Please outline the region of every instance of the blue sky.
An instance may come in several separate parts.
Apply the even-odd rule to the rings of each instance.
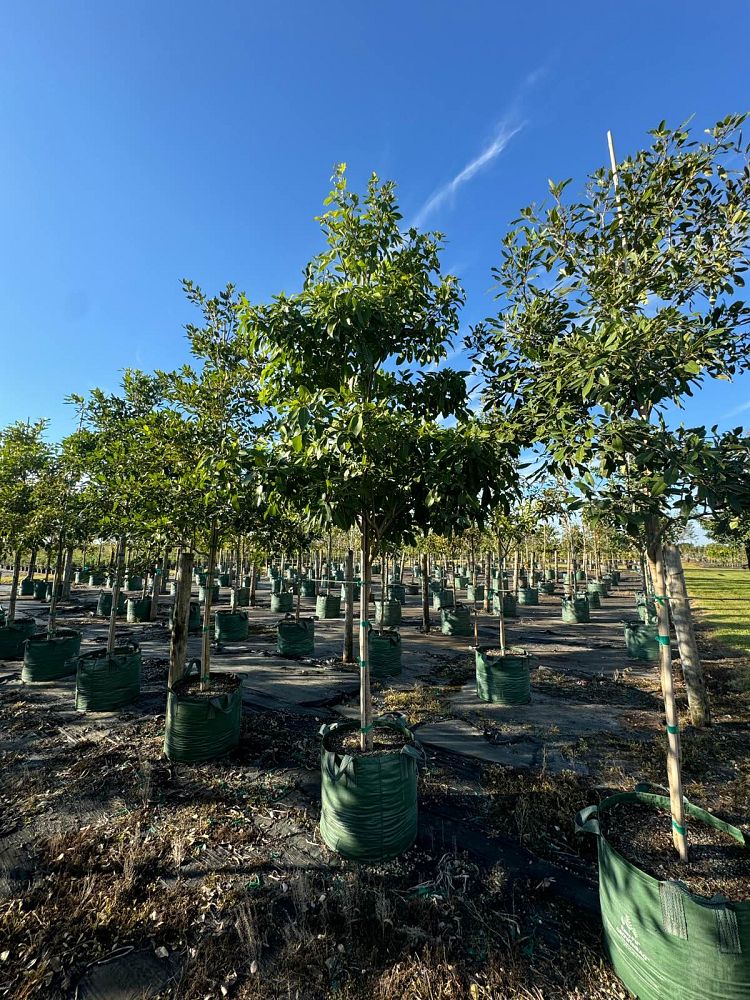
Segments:
[[[712,7],[687,0],[515,4],[498,0],[412,0],[367,2],[221,2],[0,0],[0,343],[0,425],[17,418],[51,417],[53,437],[71,430],[72,416],[62,398],[97,385],[113,390],[126,366],[172,368],[188,358],[182,326],[191,316],[178,281],[189,276],[212,292],[232,280],[254,300],[297,287],[303,264],[320,245],[315,222],[335,162],[347,161],[351,183],[360,188],[371,170],[398,181],[404,218],[446,232],[445,264],[460,275],[468,293],[465,327],[493,310],[491,275],[502,235],[522,205],[545,196],[548,178],[582,177],[607,160],[606,129],[612,128],[620,157],[644,144],[646,130],[664,119],[676,125],[692,114],[703,129],[728,113],[750,109],[746,56],[750,3],[734,0]],[[691,402],[685,419],[728,427],[750,419],[750,377],[708,386]]]

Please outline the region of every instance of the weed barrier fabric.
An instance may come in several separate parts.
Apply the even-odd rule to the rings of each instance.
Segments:
[[[504,656],[490,654],[495,652],[494,647],[476,647],[475,652],[475,670],[477,695],[481,701],[504,705],[519,705],[528,704],[531,700],[531,696],[529,662],[530,658],[524,649],[514,647],[507,649]]]
[[[625,859],[608,843],[600,828],[599,817],[615,804],[626,802],[639,803],[670,811],[669,798],[658,795],[636,791],[618,793],[607,798],[598,806],[590,806],[578,813],[575,820],[577,832],[592,834],[598,838],[599,890],[606,950],[616,973],[627,988],[641,1000],[744,1000],[750,997],[750,902],[730,902],[720,895],[710,899],[690,893],[680,882],[659,880],[647,874]],[[728,834],[747,848],[742,832],[684,800],[686,814]]]
[[[140,693],[142,660],[141,650],[137,643],[129,642],[115,648],[112,653],[99,649],[84,653],[75,658],[76,670],[76,691],[75,706],[77,710],[86,712],[99,711],[112,711],[137,699]]]
[[[76,658],[80,652],[81,632],[70,629],[59,629],[51,638],[45,633],[28,637],[24,643],[24,656],[21,678],[23,683],[32,683],[49,682],[76,673]]]
[[[239,743],[242,711],[242,689],[239,683],[235,690],[219,692],[209,697],[188,691],[168,690],[167,701],[164,752],[172,762],[199,763],[225,756]],[[200,664],[194,659],[188,669],[188,674]],[[225,679],[227,674],[213,675]]]
[[[373,728],[390,728],[402,734],[409,742],[397,750],[361,756],[338,753],[328,748],[327,740],[330,735],[344,731],[358,731],[359,721],[344,720],[321,727],[321,836],[328,847],[351,860],[366,862],[383,862],[396,857],[412,846],[417,836],[417,790],[418,762],[424,757],[410,730],[403,724],[394,720],[374,719]]]
[[[368,653],[371,676],[378,679],[400,675],[402,668],[402,647],[400,634],[392,630],[387,630],[382,633],[370,630],[368,641]]]
[[[277,652],[282,655],[292,657],[303,657],[313,655],[315,638],[315,622],[313,618],[296,620],[290,617],[280,621],[277,626]]]

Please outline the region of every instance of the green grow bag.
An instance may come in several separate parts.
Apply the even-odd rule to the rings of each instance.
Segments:
[[[103,648],[81,654],[74,659],[76,670],[76,687],[75,708],[80,711],[111,711],[133,702],[140,695],[142,656],[139,645],[134,642],[128,642],[118,647],[110,654]]]
[[[433,594],[433,610],[441,610],[444,608],[452,608],[455,604],[455,596],[453,590],[441,590],[438,592]]]
[[[215,615],[215,634],[216,642],[220,645],[230,642],[237,642],[247,639],[249,632],[248,613],[244,611],[218,610]]]
[[[371,570],[372,574],[376,575],[380,574],[381,570],[381,565],[378,563],[374,563]]]
[[[271,595],[278,594],[283,592],[285,588],[285,583],[280,577],[276,577],[271,579],[270,583]]]
[[[83,575],[82,571],[76,571],[74,575],[74,583],[77,585],[82,584],[83,580]]]
[[[641,1000],[745,1000],[750,996],[750,902],[729,902],[719,895],[710,899],[691,893],[680,882],[659,880],[647,874],[625,859],[610,845],[601,831],[599,819],[610,807],[623,802],[639,803],[669,811],[670,803],[667,797],[639,791],[617,793],[607,798],[598,806],[590,806],[578,813],[575,819],[577,832],[594,834],[598,840],[599,889],[605,948],[616,973],[628,990]],[[747,848],[742,832],[685,800],[685,813],[728,834]]]
[[[100,617],[110,617],[112,608],[112,591],[101,591],[98,598],[96,610],[96,615]],[[126,613],[126,600],[124,595],[121,591],[118,596],[117,612],[118,616]]]
[[[246,588],[250,589],[252,583],[252,579],[250,574],[246,574],[243,578],[243,583],[242,585]]]
[[[520,587],[517,596],[519,605],[535,606],[539,604],[539,593],[536,587],[527,587]]]
[[[461,573],[456,580],[456,584],[459,589],[465,589],[468,585],[469,581],[469,577]]]
[[[555,582],[552,580],[545,580],[539,584],[539,588],[544,595],[550,596],[554,595],[555,591]]]
[[[328,740],[334,733],[359,729],[359,721],[345,720],[321,727],[321,812],[320,829],[322,838],[329,848],[352,860],[367,862],[381,862],[394,858],[412,846],[417,834],[417,787],[418,763],[422,756],[413,735],[405,725],[392,720],[375,719],[374,728],[390,728],[402,733],[410,742],[398,750],[365,756],[341,755],[328,748]]]
[[[406,602],[406,590],[404,585],[400,583],[392,583],[387,587],[387,591],[389,600],[396,600],[403,606]]]
[[[353,601],[359,601],[361,592],[361,587],[359,582],[354,582],[353,587]],[[347,583],[342,583],[340,591],[340,600],[342,603],[346,603]]]
[[[10,624],[3,624],[0,628],[0,660],[9,660],[22,658],[24,649],[23,643],[36,632],[36,622],[30,618],[21,617],[16,619]]]
[[[578,570],[576,573],[576,582],[586,582],[586,572],[583,570]]]
[[[609,593],[609,588],[607,584],[604,580],[589,580],[587,586],[587,590],[589,594],[596,593],[601,597],[607,597]]]
[[[637,592],[635,597],[638,614],[642,622],[650,624],[655,624],[658,619],[655,600],[642,592]]]
[[[218,576],[218,583],[220,587],[230,587],[230,575],[227,573],[220,573]]]
[[[242,687],[240,683],[236,689],[210,695],[201,695],[197,688],[191,694],[191,688],[183,689],[180,684],[168,691],[167,700],[164,752],[171,761],[189,763],[199,763],[227,755],[239,742],[242,710]],[[194,666],[199,666],[199,661],[193,660],[188,668],[187,677]],[[227,677],[224,673],[212,673],[211,677]]]
[[[35,581],[33,592],[35,599],[42,601],[46,600],[47,584],[43,581]]]
[[[124,582],[123,589],[130,592],[135,591],[143,590],[143,579],[139,576],[132,576],[125,579]]]
[[[338,569],[334,571],[334,576],[333,578],[335,582],[342,582],[345,578],[344,570]]]
[[[483,601],[484,597],[484,585],[480,584],[473,585],[469,584],[467,587],[467,601],[472,602],[479,601]]]
[[[53,582],[48,582],[46,586],[44,601],[50,602],[52,598],[53,588]],[[60,600],[62,596],[62,589],[63,591],[62,583],[59,583],[57,587],[57,599]]]
[[[504,618],[515,617],[517,613],[517,604],[516,597],[512,594],[507,592],[502,595],[503,606],[503,614]],[[492,601],[493,613],[499,614],[500,608],[500,593],[493,593]]]
[[[211,588],[210,599],[210,604],[216,604],[220,599],[220,588],[218,584],[216,584]],[[200,603],[205,603],[208,592],[206,586],[202,585],[199,588],[199,593],[198,595]]]
[[[29,597],[34,596],[35,590],[35,582],[33,579],[25,578],[21,580],[20,589],[20,597]]]
[[[151,607],[151,597],[140,599],[127,599],[127,606],[126,615],[128,623],[137,623],[150,621]]]
[[[471,633],[471,614],[469,608],[461,604],[457,604],[453,609],[448,608],[441,609],[441,632],[446,635],[463,636],[469,636]]]
[[[375,623],[387,626],[392,626],[399,625],[402,619],[401,604],[398,600],[391,600],[385,601],[375,600]]]
[[[595,591],[596,592],[590,592],[586,595],[588,598],[590,609],[600,609],[602,606],[601,601],[601,597],[599,593]]]
[[[482,701],[506,705],[528,704],[531,699],[529,664],[529,656],[524,649],[515,647],[507,648],[504,656],[490,654],[491,649],[494,653],[495,647],[476,647],[475,654],[476,686],[478,696]]]
[[[428,586],[428,592],[433,596],[441,593],[443,589],[442,580],[430,580]]]
[[[623,623],[625,642],[629,657],[648,662],[655,662],[659,660],[658,626],[645,623],[639,620],[631,620]]]
[[[548,581],[555,582],[555,573],[554,568],[547,568],[544,575],[547,582]]]
[[[194,575],[194,580],[197,585],[201,588],[205,587],[206,582],[207,578],[207,574],[203,572],[195,572]]]
[[[284,592],[276,594],[272,594],[270,601],[271,613],[288,613],[292,611],[294,606],[294,598],[292,594],[288,592]]]
[[[577,595],[572,598],[565,594],[562,598],[562,622],[574,624],[586,623],[590,621],[590,605],[587,595]]]
[[[24,683],[46,682],[74,674],[76,669],[75,657],[80,653],[81,633],[71,629],[60,629],[50,638],[44,633],[28,637],[24,643],[24,658],[21,678]]]
[[[95,573],[91,573],[88,578],[88,585],[93,587],[94,586],[103,586],[105,579],[105,574],[100,572]]]
[[[315,597],[315,581],[311,580],[303,580],[300,584],[302,597],[310,598]]]
[[[412,582],[414,583],[408,583],[404,585],[406,594],[412,596],[418,596],[421,592],[421,588],[420,584]]]
[[[372,677],[379,679],[400,675],[402,667],[401,653],[402,649],[400,634],[394,630],[386,630],[381,633],[371,629],[368,638],[368,650],[369,664]]]
[[[249,587],[242,587],[238,588],[235,588],[236,601],[237,607],[248,607],[250,602],[250,594]]]
[[[191,600],[189,605],[188,626],[188,632],[202,631],[202,616],[199,601]],[[169,607],[169,628],[172,629],[174,617],[174,604]]]
[[[331,619],[338,618],[341,613],[341,600],[338,595],[328,594],[318,596],[316,602],[316,614],[319,619]]]
[[[277,626],[277,652],[282,655],[290,657],[302,657],[314,655],[314,636],[315,622],[314,618],[296,620],[289,617],[280,621]]]

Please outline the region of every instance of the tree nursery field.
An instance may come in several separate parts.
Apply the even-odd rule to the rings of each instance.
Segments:
[[[182,286],[195,321],[185,327],[192,362],[169,371],[126,369],[117,390],[67,388],[75,430],[57,440],[45,419],[18,418],[0,433],[0,999],[341,1000],[613,1000],[748,1000],[750,996],[750,669],[750,570],[684,567],[680,543],[695,520],[736,563],[750,545],[750,438],[745,430],[673,424],[674,412],[709,379],[730,380],[750,370],[750,307],[741,296],[750,250],[750,170],[741,114],[700,134],[659,124],[639,153],[583,179],[554,183],[508,227],[494,263],[495,315],[465,330],[463,287],[443,266],[444,237],[403,223],[394,183],[375,176],[356,193],[339,165],[319,218],[318,251],[302,269],[299,287],[258,303],[230,284],[213,296],[189,279]],[[459,342],[469,358],[466,371],[449,366]]]

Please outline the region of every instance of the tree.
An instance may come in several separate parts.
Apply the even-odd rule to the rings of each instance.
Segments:
[[[669,130],[663,122],[652,134],[652,145],[618,165],[619,185],[609,170],[598,170],[589,180],[585,201],[566,201],[566,183],[550,183],[551,207],[527,207],[503,241],[502,262],[496,271],[502,304],[500,319],[479,333],[480,359],[487,378],[489,404],[509,407],[525,430],[527,440],[545,443],[544,469],[577,478],[581,494],[596,498],[605,482],[618,475],[622,494],[609,493],[606,506],[631,533],[642,533],[658,602],[661,675],[666,707],[669,748],[668,768],[676,845],[686,859],[680,772],[680,737],[674,701],[662,540],[665,519],[674,512],[687,517],[698,503],[712,503],[714,481],[727,482],[733,457],[706,428],[668,427],[665,413],[708,378],[729,378],[747,366],[750,343],[750,307],[735,294],[747,269],[750,214],[750,172],[740,130],[744,116],[732,116],[717,124],[702,141],[692,140],[685,127]]]
[[[310,506],[321,522],[347,529],[356,524],[361,537],[362,575],[359,642],[361,675],[360,722],[362,747],[371,745],[372,715],[368,658],[368,608],[373,557],[389,542],[414,541],[416,527],[429,524],[431,512],[450,492],[460,493],[467,514],[490,504],[497,479],[488,468],[473,461],[490,436],[488,429],[438,427],[437,419],[468,414],[465,375],[446,368],[427,370],[446,356],[446,345],[456,332],[463,293],[455,277],[440,272],[441,236],[401,229],[394,185],[372,176],[362,199],[347,188],[344,166],[339,167],[320,224],[328,247],[307,265],[301,292],[279,295],[269,306],[245,304],[242,319],[248,357],[267,355],[262,398],[279,411],[278,446],[291,464],[316,464],[322,472],[323,489]],[[454,496],[453,513],[462,506]]]
[[[0,536],[3,546],[13,554],[13,570],[7,618],[8,625],[14,621],[22,552],[34,534],[34,514],[39,498],[39,482],[50,462],[50,450],[43,438],[47,425],[46,419],[33,423],[16,422],[0,431]]]

